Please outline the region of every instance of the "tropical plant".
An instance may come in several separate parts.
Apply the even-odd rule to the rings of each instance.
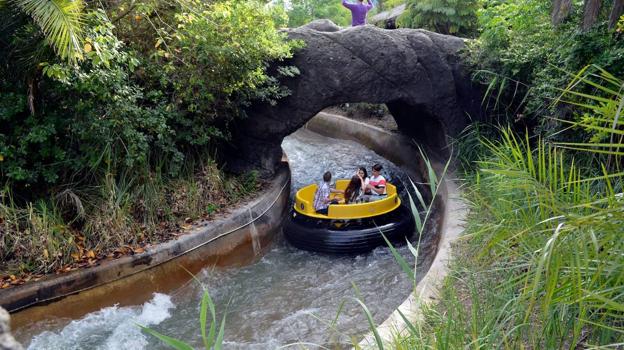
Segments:
[[[566,88],[562,90],[561,96],[554,102],[569,104],[577,107],[584,111],[576,121],[561,120],[563,123],[582,128],[587,134],[588,142],[558,142],[559,147],[580,151],[593,153],[599,156],[607,156],[609,160],[607,164],[611,163],[610,159],[614,157],[616,166],[621,166],[620,161],[624,154],[621,150],[624,145],[624,136],[622,115],[624,114],[624,81],[614,76],[600,67],[594,65],[586,67],[576,74]],[[594,90],[595,94],[588,94],[582,91],[587,90],[587,86]]]
[[[414,28],[421,28],[431,30],[439,33],[469,36],[474,34],[476,29],[477,21],[476,13],[479,8],[479,2],[475,0],[464,1],[458,0],[407,0],[407,10],[398,18],[397,23],[399,27]]]
[[[298,41],[286,41],[286,34],[277,30],[279,23],[285,22],[284,14],[278,7],[266,7],[261,3],[253,1],[242,2],[227,0],[207,4],[198,1],[188,4],[182,3],[181,9],[175,16],[175,30],[161,30],[155,45],[157,49],[154,55],[160,71],[166,72],[160,78],[169,84],[163,88],[173,87],[178,101],[177,106],[198,115],[194,128],[202,129],[206,120],[215,120],[221,118],[221,123],[226,124],[228,120],[240,116],[241,108],[254,100],[263,100],[271,102],[287,95],[289,91],[282,88],[275,79],[267,74],[268,63],[272,61],[279,62],[292,56],[293,50],[302,44]],[[282,69],[277,72],[286,72]]]
[[[605,22],[600,21],[588,30],[580,30],[579,23],[583,14],[579,6],[573,7],[567,15],[569,19],[555,26],[550,23],[550,3],[539,0],[515,1],[501,1],[489,0],[484,2],[484,7],[478,12],[480,35],[478,39],[469,43],[470,53],[467,57],[479,73],[475,80],[484,84],[489,94],[484,103],[490,110],[490,115],[498,117],[502,124],[513,123],[520,129],[536,127],[555,138],[564,136],[560,133],[555,133],[561,125],[559,119],[568,119],[571,115],[571,107],[563,105],[556,105],[551,103],[559,94],[558,89],[567,84],[569,75],[564,72],[577,72],[589,63],[603,67],[616,76],[620,76],[624,71],[623,61],[618,59],[624,52],[620,36],[608,28]]]
[[[456,258],[442,292],[443,297],[436,307],[425,311],[426,322],[413,325],[410,336],[396,338],[397,346],[412,348],[438,347],[451,348],[471,347],[590,348],[618,348],[624,341],[621,325],[624,306],[624,244],[619,237],[624,216],[622,197],[624,174],[616,168],[609,171],[601,156],[619,156],[619,112],[617,108],[600,108],[611,104],[619,105],[624,95],[621,82],[602,69],[582,71],[563,92],[560,101],[569,101],[593,114],[602,126],[583,117],[570,125],[594,133],[606,133],[603,137],[615,142],[565,142],[553,144],[539,138],[532,140],[528,135],[520,136],[508,129],[500,129],[501,139],[480,138],[488,151],[477,164],[479,168],[465,188],[471,207],[465,239],[459,242],[454,254]],[[583,84],[591,84],[596,94],[585,94]]]
[[[0,40],[0,42],[15,50],[21,49],[12,45],[18,41],[11,36],[24,34],[31,35],[35,38],[39,36],[28,29],[28,25],[35,25],[40,33],[42,41],[51,46],[60,57],[65,60],[73,61],[82,57],[83,40],[83,12],[84,4],[82,0],[2,0],[0,4],[0,16],[4,19],[3,24],[0,28],[0,33],[9,40]],[[29,20],[25,20],[24,16],[28,16]],[[7,47],[2,47],[3,52]]]
[[[90,9],[81,14],[82,59],[60,59],[49,45],[32,38],[43,38],[43,32],[11,3],[3,3],[2,14],[11,12],[14,20],[1,23],[0,58],[0,181],[5,188],[0,192],[0,241],[0,269],[7,275],[20,272],[50,272],[68,264],[79,262],[85,252],[108,254],[125,245],[136,247],[144,243],[166,239],[179,220],[191,220],[208,215],[255,189],[255,175],[237,178],[225,177],[214,161],[216,149],[229,135],[228,123],[243,116],[243,107],[255,99],[271,103],[288,93],[268,71],[269,62],[288,58],[298,43],[287,42],[277,26],[285,20],[282,12],[259,3],[178,1],[163,7],[141,4],[136,11],[149,11],[161,26],[142,27],[124,38],[104,9]],[[143,15],[120,18],[118,22],[124,29]],[[275,66],[279,75],[296,75],[296,68]],[[50,235],[40,233],[52,227]]]
[[[286,9],[288,16],[288,26],[292,28],[300,26],[317,19],[328,19],[340,26],[347,26],[350,22],[350,12],[342,6],[339,0],[296,0],[292,1],[289,1],[287,6],[282,0],[282,5]]]

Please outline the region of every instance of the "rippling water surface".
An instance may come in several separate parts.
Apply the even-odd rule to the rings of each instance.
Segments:
[[[258,263],[242,268],[218,269],[205,269],[197,276],[209,289],[218,309],[219,318],[227,313],[224,349],[274,349],[280,346],[297,342],[313,343],[333,348],[345,348],[369,329],[362,309],[352,299],[356,294],[354,285],[379,324],[409,295],[412,287],[387,249],[379,248],[369,254],[347,257],[327,256],[298,250],[290,246],[280,237],[269,252]],[[169,295],[157,294],[146,304],[130,307],[109,307],[87,315],[77,320],[51,320],[37,323],[18,331],[18,337],[29,344],[29,349],[167,349],[164,345],[149,336],[142,334],[136,324],[146,325],[162,333],[185,340],[200,349],[199,306],[202,290],[196,283],[189,283]],[[324,171],[331,170],[335,178],[347,178],[353,175],[358,166],[364,166],[368,169],[375,163],[383,164],[386,177],[398,183],[404,176],[396,166],[357,143],[327,138],[306,130],[301,130],[283,140],[283,147],[289,158],[293,175],[293,193],[297,188],[320,180]],[[406,258],[411,257],[406,247],[398,249]],[[427,250],[428,240],[425,236],[422,249]],[[335,319],[335,327],[329,327]]]

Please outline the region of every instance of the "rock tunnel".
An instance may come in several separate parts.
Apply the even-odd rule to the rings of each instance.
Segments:
[[[228,167],[236,173],[259,168],[263,174],[270,175],[282,156],[281,143],[284,137],[297,130],[324,108],[341,104],[361,102],[386,105],[396,121],[399,131],[427,147],[443,154],[448,153],[447,145],[449,138],[457,136],[467,124],[470,117],[477,117],[480,113],[478,96],[473,88],[465,67],[462,63],[461,53],[465,46],[463,39],[415,29],[386,30],[371,26],[362,26],[342,29],[328,20],[318,20],[304,26],[286,31],[289,38],[303,40],[306,46],[287,62],[277,62],[274,67],[289,65],[298,67],[300,75],[280,80],[292,93],[273,105],[263,103],[253,104],[247,111],[249,117],[234,125],[234,141],[228,153]]]

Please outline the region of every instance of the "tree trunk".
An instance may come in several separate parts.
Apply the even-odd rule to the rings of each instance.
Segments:
[[[609,29],[613,29],[617,24],[618,21],[620,17],[624,12],[624,0],[614,0],[614,3],[610,14],[609,21]]]
[[[36,81],[35,77],[30,77],[27,82],[28,87],[28,91],[27,102],[29,109],[31,115],[34,116],[35,114],[35,99]]]
[[[556,26],[560,24],[567,18],[571,11],[572,7],[572,0],[553,0],[553,6],[551,14],[551,20],[553,25]]]
[[[592,27],[593,24],[597,21],[601,6],[601,0],[585,0],[583,19],[582,28],[583,30],[587,30]]]

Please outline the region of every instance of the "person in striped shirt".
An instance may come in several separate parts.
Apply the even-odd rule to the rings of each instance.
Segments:
[[[377,200],[382,198],[387,195],[386,188],[386,180],[381,174],[381,170],[384,168],[379,164],[375,164],[372,168],[372,175],[369,180],[367,187],[372,193],[369,200]]]
[[[318,185],[314,196],[313,205],[315,209],[316,213],[326,215],[328,214],[328,209],[330,204],[336,204],[339,202],[336,200],[330,200],[330,193],[344,193],[344,191],[332,188],[330,183],[332,176],[331,172],[328,171],[323,174],[323,182]]]

